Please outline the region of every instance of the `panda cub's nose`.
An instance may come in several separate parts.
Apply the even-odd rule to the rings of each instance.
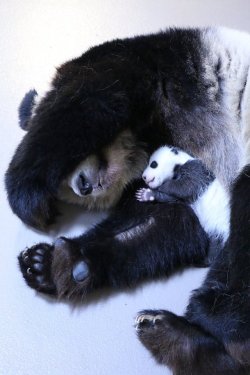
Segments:
[[[146,175],[143,175],[142,177],[144,181],[148,184],[154,181],[155,179],[155,177],[151,178],[151,180],[149,179],[148,181]]]

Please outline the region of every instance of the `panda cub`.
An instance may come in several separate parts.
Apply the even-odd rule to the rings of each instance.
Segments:
[[[229,203],[229,195],[215,176],[206,167],[200,160],[195,158],[183,151],[177,148],[169,146],[163,146],[156,150],[151,156],[148,165],[144,171],[142,177],[149,188],[145,188],[139,189],[136,193],[137,199],[142,202],[146,201],[169,202],[183,202],[189,204],[193,209],[206,233],[208,234],[210,241],[209,255],[214,256],[218,249],[223,247],[228,237],[229,233],[230,210]]]

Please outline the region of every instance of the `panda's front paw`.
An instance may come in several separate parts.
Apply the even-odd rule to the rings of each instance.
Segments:
[[[41,243],[30,248],[26,249],[20,254],[18,258],[21,271],[26,282],[30,287],[40,292],[51,294],[56,294],[56,289],[51,276],[51,267],[52,255],[53,247],[45,243]]]
[[[39,292],[56,295],[57,298],[78,299],[78,298],[86,295],[92,289],[93,275],[90,271],[89,265],[90,261],[81,254],[80,250],[75,242],[60,236],[55,242],[53,246],[43,243],[36,245],[21,252],[18,258],[21,271],[26,282],[29,286]]]
[[[148,188],[140,188],[136,193],[136,197],[138,201],[143,202],[150,201],[154,201],[154,195],[152,190]]]

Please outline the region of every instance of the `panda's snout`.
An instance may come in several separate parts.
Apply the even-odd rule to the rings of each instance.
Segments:
[[[80,192],[83,195],[87,195],[91,193],[93,189],[93,187],[91,183],[87,180],[86,179],[81,173],[78,178],[77,184]]]
[[[145,175],[142,176],[143,180],[147,183],[145,184],[148,184],[154,181],[155,179],[155,177],[147,179],[147,176]]]

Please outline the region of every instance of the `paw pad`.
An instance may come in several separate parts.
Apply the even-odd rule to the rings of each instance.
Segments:
[[[37,290],[47,293],[55,293],[55,287],[51,279],[50,269],[51,267],[51,252],[53,248],[46,244],[40,244],[30,248],[26,248],[19,256],[19,262],[20,266],[23,276],[26,281],[28,285]]]
[[[141,188],[143,189],[139,189],[136,193],[136,198],[137,200],[142,202],[149,201],[154,201],[154,196],[152,190],[148,188]]]
[[[74,267],[73,268],[72,275],[75,281],[77,282],[81,282],[85,280],[89,274],[89,269],[88,265],[83,261],[79,261],[81,262],[76,263]]]

